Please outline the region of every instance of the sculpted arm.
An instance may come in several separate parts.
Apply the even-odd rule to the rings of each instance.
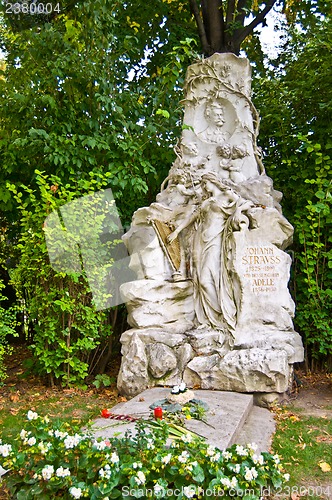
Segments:
[[[177,237],[182,230],[190,226],[197,218],[199,214],[199,210],[194,210],[194,211],[190,213],[187,217],[186,216],[173,232],[168,235],[167,239],[168,243],[172,243]]]

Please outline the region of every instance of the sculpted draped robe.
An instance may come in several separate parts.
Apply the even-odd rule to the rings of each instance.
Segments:
[[[193,251],[191,265],[191,271],[194,283],[194,295],[196,316],[200,324],[209,324],[214,327],[233,331],[236,325],[237,310],[234,295],[234,284],[231,272],[231,265],[234,248],[233,232],[240,229],[243,223],[248,226],[248,219],[244,214],[241,207],[248,208],[246,201],[239,197],[234,200],[211,197],[202,204],[199,216],[197,220],[193,238]]]

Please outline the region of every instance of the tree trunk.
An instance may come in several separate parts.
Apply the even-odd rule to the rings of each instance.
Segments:
[[[247,4],[247,0],[228,0],[224,8],[222,0],[202,0],[198,3],[197,0],[189,0],[189,4],[197,25],[204,55],[208,57],[217,52],[221,53],[230,52],[239,55],[242,42],[246,39],[258,25],[265,22],[265,17],[278,0],[267,0],[263,2],[264,6],[258,13],[253,14],[253,19],[248,25],[244,26],[245,19],[248,15]]]

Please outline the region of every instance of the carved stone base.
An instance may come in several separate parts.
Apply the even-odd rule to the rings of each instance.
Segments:
[[[224,333],[203,327],[181,334],[175,334],[163,329],[152,328],[143,330],[134,329],[126,331],[121,337],[123,358],[118,380],[118,388],[121,393],[131,397],[148,388],[156,386],[173,386],[184,381],[188,388],[195,388],[232,391],[248,393],[285,393],[291,384],[292,374],[292,363],[303,360],[303,352],[298,333],[292,332],[275,334],[270,337],[266,334],[265,341],[258,347],[245,346],[230,350],[227,338]],[[279,337],[279,342],[275,339]]]
[[[152,279],[141,279],[136,281],[127,283],[121,286],[121,293],[126,304],[128,312],[128,322],[132,327],[144,329],[154,327],[157,325],[165,325],[166,329],[170,325],[174,333],[182,333],[193,327],[194,321],[193,290],[193,286],[190,280],[176,281],[178,282]]]

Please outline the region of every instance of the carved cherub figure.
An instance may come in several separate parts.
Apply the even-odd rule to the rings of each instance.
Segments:
[[[183,168],[188,167],[195,168],[202,168],[207,162],[210,158],[209,156],[201,156],[199,153],[199,149],[197,143],[198,142],[186,140],[183,137],[179,145],[175,148],[175,152],[177,155],[177,165]]]
[[[217,147],[216,150],[218,156],[222,158],[219,163],[222,169],[225,170],[230,170],[232,167],[231,161],[232,157],[232,148],[231,144],[227,143],[225,143],[222,145]]]
[[[220,161],[220,167],[224,170],[228,171],[229,175],[229,179],[236,183],[243,182],[246,178],[242,172],[242,166],[243,162],[237,161],[246,157],[249,153],[247,149],[244,145],[236,145],[232,146],[228,143],[224,143],[224,144],[216,148],[217,155],[222,158]]]

